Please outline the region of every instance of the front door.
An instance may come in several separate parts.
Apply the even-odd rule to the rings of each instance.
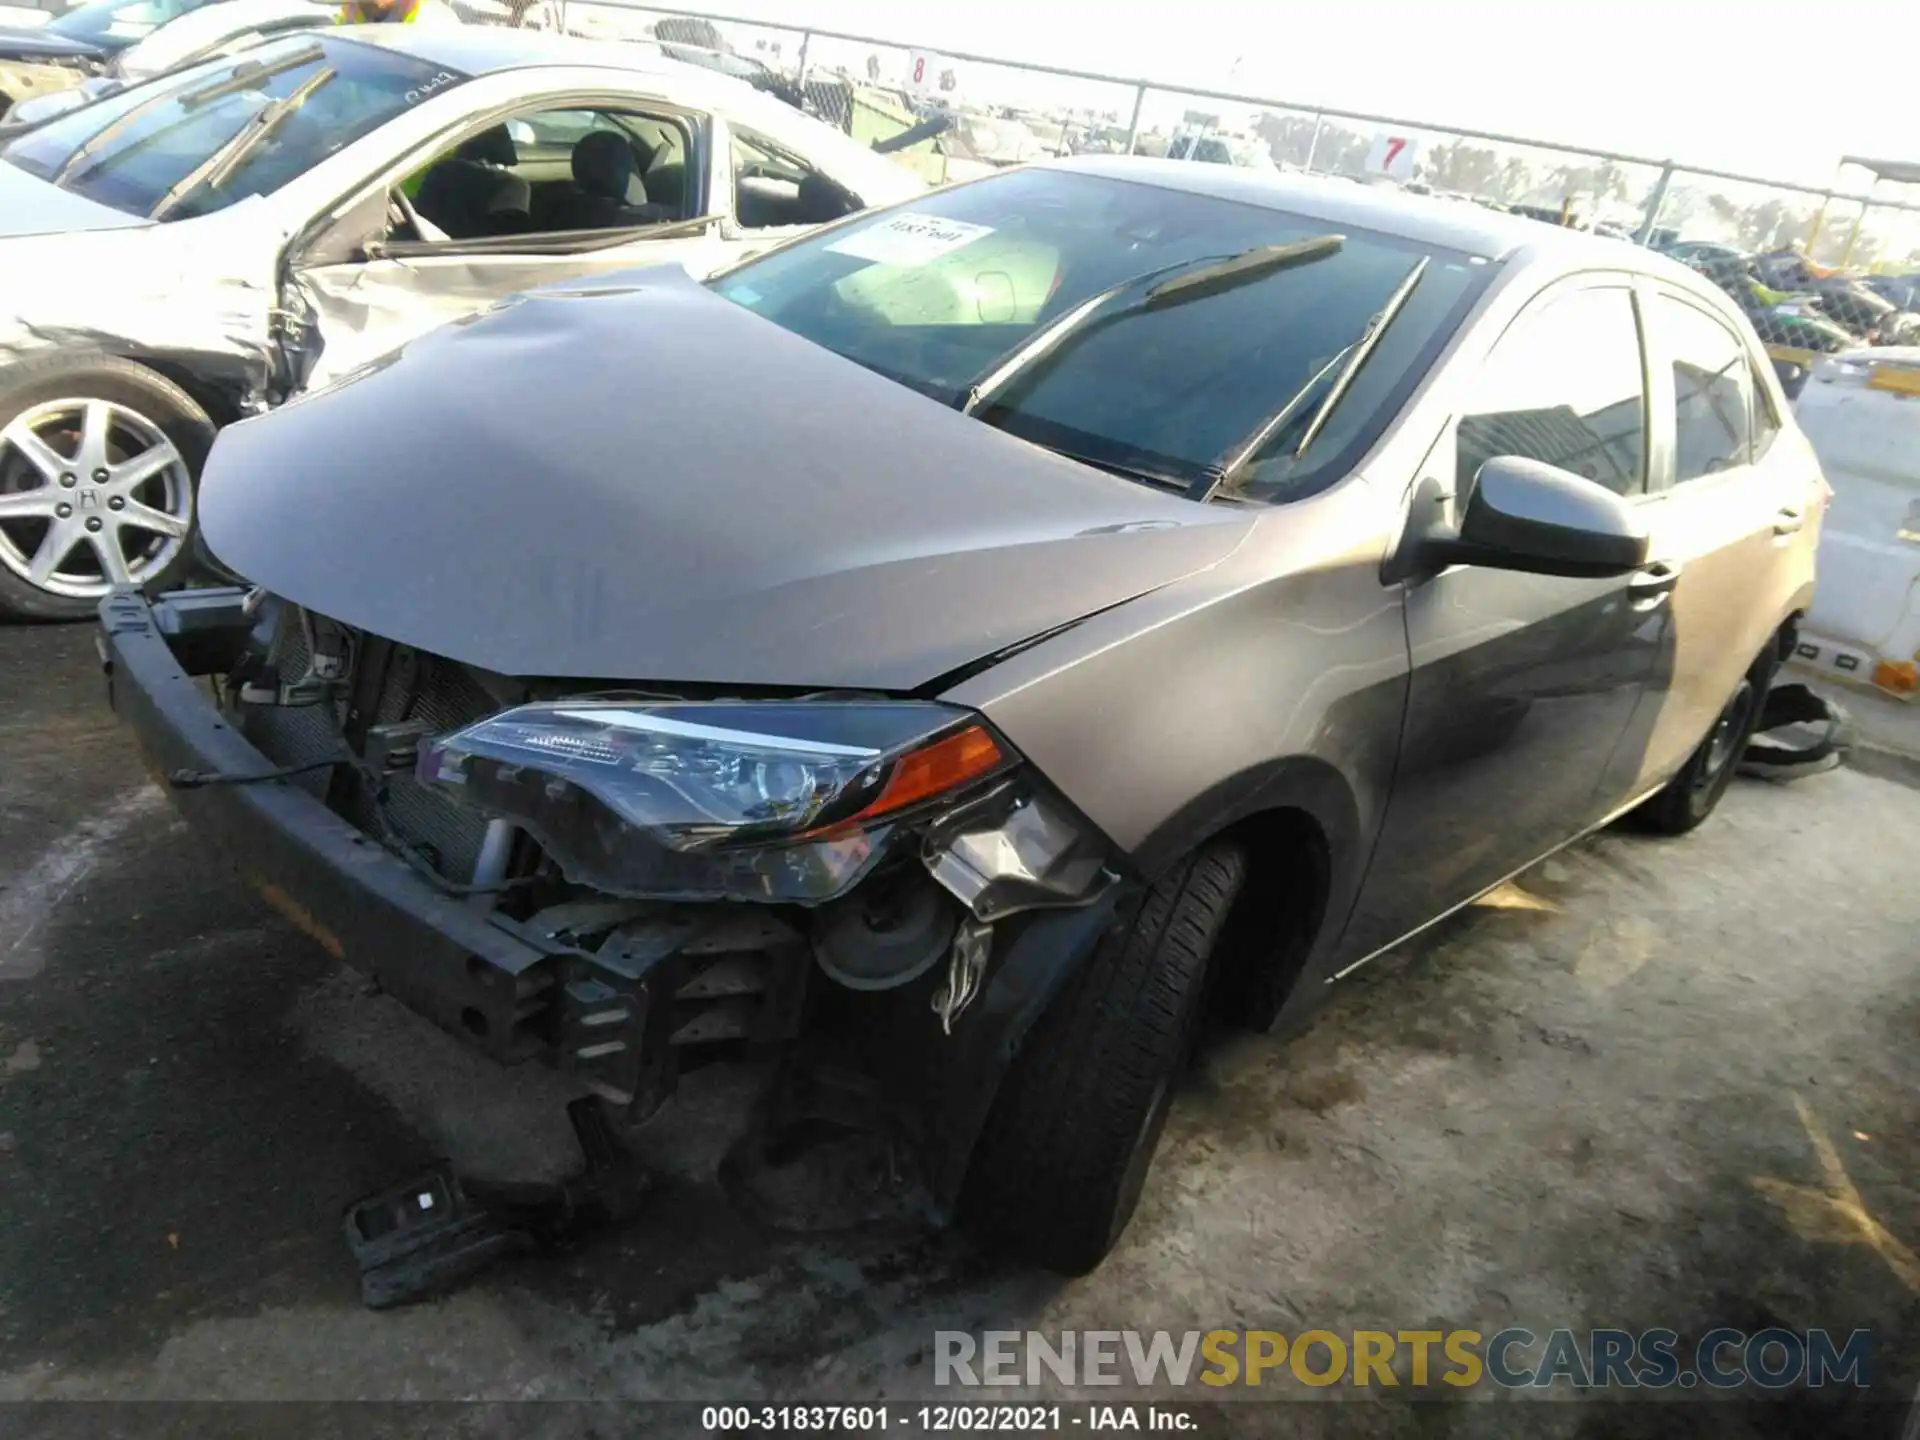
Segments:
[[[1404,603],[1412,670],[1399,762],[1379,841],[1342,946],[1341,965],[1351,965],[1469,899],[1559,845],[1597,818],[1606,777],[1663,639],[1663,617],[1635,594],[1632,577],[1572,580],[1467,566],[1408,583]],[[1583,277],[1537,296],[1496,342],[1464,411],[1434,448],[1419,479],[1441,482],[1460,504],[1484,462],[1497,455],[1541,460],[1630,496],[1642,493],[1646,475],[1646,377],[1635,298],[1624,279]]]
[[[678,263],[698,277],[718,267],[729,250],[714,224],[695,223],[653,237],[641,231],[613,241],[579,237],[542,243],[532,239],[403,244],[384,247],[379,256],[296,270],[296,292],[318,333],[317,355],[303,378],[305,387],[317,387],[397,349],[433,328],[477,314],[501,299],[546,285],[586,279],[663,263]]]
[[[303,321],[298,363],[290,366],[297,386],[318,386],[391,352],[430,329],[477,313],[500,299],[533,288],[662,263],[677,263],[702,276],[737,254],[739,243],[726,237],[708,177],[712,119],[670,110],[550,102],[481,126],[426,160],[390,191],[374,191],[348,211],[290,265],[289,312]]]
[[[708,116],[670,110],[549,102],[477,129],[421,166],[391,193],[370,195],[292,266],[292,311],[310,322],[301,363],[290,367],[300,385],[319,385],[390,353],[419,335],[528,289],[658,264],[678,264],[698,279],[860,207],[860,200],[805,159],[755,133]]]

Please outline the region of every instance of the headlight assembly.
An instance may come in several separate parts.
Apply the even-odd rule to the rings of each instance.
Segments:
[[[672,900],[742,899],[817,904],[844,893],[873,868],[902,822],[1013,767],[1018,757],[967,712],[932,703],[875,701],[685,702],[660,703],[591,700],[521,705],[430,742],[419,755],[418,777],[532,833],[571,880],[616,894]]]

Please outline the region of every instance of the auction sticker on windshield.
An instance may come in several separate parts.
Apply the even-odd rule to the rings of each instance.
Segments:
[[[826,251],[884,264],[920,266],[993,233],[992,227],[905,211],[858,230],[826,246]]]

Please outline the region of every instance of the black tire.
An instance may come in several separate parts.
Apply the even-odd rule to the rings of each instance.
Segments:
[[[1210,955],[1246,876],[1246,858],[1238,846],[1216,843],[1189,857],[1149,892],[1131,926],[1107,937],[1034,1027],[1004,1078],[967,1173],[958,1208],[962,1225],[988,1246],[1070,1276],[1091,1272],[1113,1248],[1134,1212],[1164,1124],[1174,1082],[1190,1057],[1200,1021]]]
[[[1771,646],[1763,657],[1746,673],[1705,739],[1667,785],[1629,815],[1635,829],[1677,837],[1700,826],[1716,809],[1734,777],[1763,708],[1766,692],[1779,661]]]
[[[0,372],[0,431],[31,407],[64,399],[104,400],[133,411],[167,437],[187,467],[190,491],[196,492],[201,470],[218,428],[196,401],[177,385],[147,367],[117,357],[94,354],[51,354],[31,358]],[[54,594],[0,564],[0,617],[52,621],[92,618],[100,599]],[[197,532],[190,531],[173,559],[142,583],[149,593],[177,585],[193,570]],[[0,490],[6,486],[10,452],[0,445]]]

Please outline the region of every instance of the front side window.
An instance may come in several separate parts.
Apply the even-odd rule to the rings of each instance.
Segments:
[[[111,96],[27,132],[0,149],[0,158],[61,188],[125,212],[165,221],[211,213],[250,196],[268,194],[414,105],[467,77],[394,51],[328,36],[287,38],[250,50],[241,61],[212,61]]]
[[[1292,497],[1335,479],[1391,419],[1471,305],[1493,268],[1475,258],[1389,235],[1187,191],[1037,168],[956,187],[793,243],[713,280],[717,293],[842,356],[954,406],[1040,332],[1125,281],[1135,285],[1118,300],[1075,321],[1065,338],[975,405],[975,417],[1059,452],[1184,488],[1255,437],[1278,414],[1291,416],[1242,471],[1248,494]],[[1155,281],[1276,247],[1311,247],[1312,259],[1147,296]],[[1362,345],[1376,316],[1404,290],[1397,314],[1372,345]],[[1363,349],[1366,357],[1336,397],[1345,363]]]
[[[1624,496],[1643,490],[1646,456],[1646,402],[1640,334],[1630,293],[1624,286],[1568,291],[1531,305],[1501,337],[1476,383],[1474,400],[1461,416],[1457,432],[1458,484],[1463,495],[1486,460],[1507,455],[1537,460],[1586,478]]]
[[[1722,322],[1690,304],[1662,295],[1657,302],[1666,351],[1671,357],[1675,410],[1674,483],[1681,484],[1748,463],[1752,457],[1753,382],[1745,346]]]
[[[596,230],[628,230],[685,219],[689,136],[679,121],[636,113],[570,107],[527,112],[466,136],[401,183],[419,225],[394,229],[390,238],[437,243]]]

